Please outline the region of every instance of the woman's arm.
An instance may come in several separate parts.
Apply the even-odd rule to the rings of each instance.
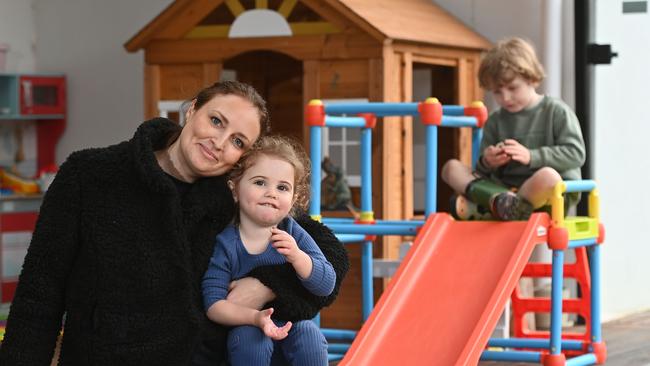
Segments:
[[[73,154],[61,167],[44,198],[34,233],[23,266],[7,322],[6,332],[0,351],[0,365],[49,365],[52,359],[57,337],[61,328],[67,277],[78,248],[78,241],[80,206],[80,197],[77,165]]]
[[[251,276],[258,279],[275,293],[276,298],[267,305],[275,309],[276,316],[280,319],[293,321],[311,319],[324,307],[329,305],[336,299],[342,282],[349,269],[349,262],[346,249],[343,245],[325,225],[313,220],[304,213],[295,219],[301,227],[312,237],[329,263],[331,263],[336,274],[335,288],[329,296],[315,296],[305,288],[290,264],[258,267],[251,272]]]

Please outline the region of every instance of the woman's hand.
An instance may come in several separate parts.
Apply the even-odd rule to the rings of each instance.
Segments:
[[[236,304],[250,308],[260,310],[267,303],[275,299],[275,295],[269,288],[265,286],[258,280],[252,277],[247,277],[230,282],[229,292],[226,299]]]
[[[513,160],[518,162],[524,165],[528,165],[531,159],[530,152],[526,147],[522,145],[517,141],[513,139],[507,139],[504,141],[504,145],[503,149],[506,154]]]
[[[280,340],[286,338],[290,329],[291,329],[292,325],[290,321],[281,327],[276,326],[274,322],[272,321],[271,316],[273,312],[273,308],[267,308],[269,309],[262,310],[257,313],[255,321],[256,325],[262,330],[263,330],[264,334],[274,340]]]

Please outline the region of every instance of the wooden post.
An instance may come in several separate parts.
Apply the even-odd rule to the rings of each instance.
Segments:
[[[146,120],[156,117],[159,113],[157,104],[160,100],[160,66],[156,65],[146,64],[144,71],[144,116]]]
[[[413,118],[409,116],[403,118],[403,131],[402,135],[403,145],[403,189],[402,193],[403,197],[403,206],[402,219],[411,219],[413,216]],[[402,102],[411,102],[413,97],[412,95],[413,87],[413,58],[411,52],[404,52],[401,63],[402,75]]]

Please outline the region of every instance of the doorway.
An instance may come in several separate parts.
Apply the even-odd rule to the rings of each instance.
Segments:
[[[247,83],[253,86],[267,102],[271,122],[272,132],[291,136],[304,143],[307,137],[303,135],[303,118],[302,114],[303,108],[303,73],[302,62],[284,54],[270,51],[253,51],[238,55],[224,62],[222,76],[222,80],[236,80]]]
[[[443,105],[458,104],[457,69],[452,66],[447,66],[413,63],[413,102],[420,102],[429,97],[436,97]],[[419,117],[415,116],[413,120],[413,151],[414,201],[414,215],[424,215],[425,189],[425,128]],[[452,158],[458,158],[459,144],[458,140],[459,134],[457,129],[438,128],[438,170],[437,177],[438,181],[437,188],[437,212],[449,212],[449,199],[453,192],[440,178],[440,169],[445,162]]]

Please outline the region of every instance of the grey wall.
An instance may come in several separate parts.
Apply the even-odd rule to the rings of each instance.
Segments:
[[[5,72],[22,72],[33,71],[35,62],[34,51],[35,33],[32,6],[33,0],[0,0],[0,44],[5,44],[9,46],[6,56]]]
[[[36,71],[64,72],[67,76],[68,88],[68,126],[57,148],[57,162],[62,162],[70,152],[87,147],[105,146],[129,138],[143,118],[143,51],[131,55],[125,51],[123,44],[169,4],[172,0],[113,0],[109,1],[69,0],[33,0],[33,17],[37,36],[35,43]],[[3,21],[4,16],[0,15],[0,25]]]

